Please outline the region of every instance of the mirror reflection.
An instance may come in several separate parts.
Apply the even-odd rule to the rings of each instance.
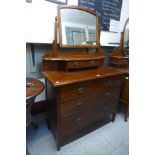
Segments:
[[[96,45],[96,16],[92,14],[82,10],[76,9],[67,8],[63,9],[60,9],[61,24],[62,42],[63,45]]]

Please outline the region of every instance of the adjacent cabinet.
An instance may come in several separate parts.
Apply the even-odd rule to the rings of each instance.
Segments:
[[[123,32],[121,34],[120,46],[114,50],[113,50],[111,54],[110,65],[117,68],[123,68],[127,70],[128,70],[128,71],[125,75],[123,81],[122,90],[121,88],[120,102],[123,104],[124,108],[125,121],[127,121],[127,118],[129,114],[129,23],[129,19],[128,17],[124,26]]]
[[[120,95],[123,79],[127,70],[122,68],[106,67],[103,65],[104,59],[104,52],[99,45],[98,16],[94,12],[78,6],[62,6],[58,8],[58,16],[55,22],[55,39],[53,42],[52,50],[43,56],[43,74],[46,80],[46,94],[47,102],[48,126],[52,131],[56,137],[57,149],[59,150],[61,146],[97,128],[102,125],[114,120]],[[69,49],[72,52],[61,53],[61,48]],[[59,33],[60,45],[57,41],[57,33]],[[93,49],[93,52],[89,52],[89,49]],[[78,24],[72,22],[82,22]],[[77,19],[71,17],[79,17]],[[79,48],[79,52],[75,51]],[[80,29],[79,25],[83,26]],[[73,27],[70,30],[69,27]],[[57,31],[58,27],[60,31]]]

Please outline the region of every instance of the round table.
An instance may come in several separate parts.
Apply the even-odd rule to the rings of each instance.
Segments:
[[[26,126],[29,126],[31,123],[36,129],[37,127],[37,125],[33,123],[32,122],[31,109],[31,107],[35,100],[36,96],[37,96],[42,92],[44,88],[44,84],[40,81],[37,79],[32,78],[28,77],[26,79]]]

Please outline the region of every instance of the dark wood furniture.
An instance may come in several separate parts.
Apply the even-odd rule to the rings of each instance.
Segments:
[[[53,131],[56,137],[58,151],[66,142],[70,141],[71,137],[76,135],[84,129],[88,128],[91,124],[92,127],[96,123],[103,120],[107,117],[111,116],[114,122],[114,117],[116,113],[117,109],[118,100],[120,95],[120,90],[122,85],[123,75],[126,71],[122,69],[116,69],[108,67],[104,67],[98,69],[86,71],[70,72],[48,71],[43,72],[43,74],[47,80],[46,86],[48,91],[47,95],[48,105],[48,125]],[[51,102],[52,93],[55,102]]]
[[[125,56],[124,49],[125,51],[124,44],[124,34],[125,33],[121,32],[121,37],[120,46],[112,51],[111,55],[110,56],[110,65],[114,67],[121,68],[129,68],[129,57],[127,56]]]
[[[44,88],[44,84],[40,81],[36,79],[28,77],[26,79],[26,127],[29,127],[27,126],[32,125],[36,130],[38,127],[38,125],[34,123],[31,115],[31,107],[35,100],[36,96],[40,94],[43,90]],[[26,155],[30,155],[29,151],[28,150],[26,146]]]
[[[103,64],[103,61],[105,57],[103,53],[103,51],[100,46],[99,39],[99,38],[98,17],[95,12],[79,6],[58,6],[58,17],[55,18],[55,38],[53,42],[51,51],[48,53],[44,55],[43,62],[43,68],[44,72],[46,70],[64,70],[69,71],[74,69],[84,68],[82,69],[91,68],[97,68]],[[88,14],[91,14],[94,19],[94,15],[96,19],[94,26],[95,26],[95,38],[94,43],[96,44],[86,44],[88,43],[82,44],[83,43],[77,44],[71,44],[63,43],[63,35],[61,26],[63,25],[62,22],[61,11],[59,11],[64,9],[64,10],[68,9],[75,10],[79,10]],[[69,51],[73,50],[71,51],[73,52],[61,52],[60,46],[61,47],[70,49]],[[92,48],[96,51],[92,53],[90,53],[88,52],[90,48]],[[60,43],[58,45],[58,39],[57,37],[59,33],[59,41]],[[74,16],[74,14],[72,18],[76,17]],[[76,22],[79,22],[79,18],[78,21]],[[70,13],[69,16],[71,15]],[[89,26],[88,24],[87,27]]]
[[[120,100],[121,102],[124,106],[125,121],[127,121],[127,117],[129,116],[129,74],[126,74],[126,75],[123,80],[123,83],[120,96]]]
[[[113,122],[117,110],[117,106],[119,98],[124,74],[126,73],[127,69],[118,69],[111,67],[104,67],[103,64],[105,56],[104,57],[104,52],[101,48],[98,42],[99,38],[98,31],[98,19],[97,15],[93,12],[84,8],[76,6],[65,6],[58,8],[58,16],[55,22],[55,39],[53,42],[52,50],[43,56],[43,74],[46,80],[46,96],[48,104],[47,108],[48,118],[48,126],[53,132],[56,138],[57,144],[57,149],[59,150],[61,146],[91,131],[89,129],[93,130],[98,127],[102,124],[102,125],[112,120]],[[91,45],[87,44],[71,45],[63,44],[62,39],[62,29],[60,32],[59,30],[60,46],[57,42],[57,28],[61,29],[61,20],[60,9],[65,9],[67,8],[81,10],[89,13],[96,16],[96,36],[95,45]],[[61,52],[61,47],[65,48],[70,52]],[[96,51],[92,53],[88,51],[90,48]]]
[[[36,96],[40,94],[43,90],[44,88],[44,84],[40,81],[36,79],[28,77],[26,79],[26,126],[29,126],[31,124],[35,127],[37,128],[37,125],[33,123],[31,113],[31,107],[35,100]]]
[[[126,50],[128,54],[129,52],[129,46],[127,49],[124,45],[124,36],[126,32],[128,21],[129,23],[129,18],[128,18],[125,24],[123,32],[121,34],[120,46],[112,51],[110,58],[110,66],[112,66],[118,68],[126,68],[128,71],[126,75],[123,80],[123,83],[120,96],[120,100],[121,102],[124,106],[125,121],[127,121],[127,118],[129,114],[129,55],[126,56]]]

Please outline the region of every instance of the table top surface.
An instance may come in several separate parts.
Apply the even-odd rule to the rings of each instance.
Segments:
[[[44,88],[44,84],[40,81],[37,79],[32,78],[28,77],[26,79],[26,100],[28,100],[32,98],[37,96],[38,95],[42,92]]]
[[[105,78],[107,77],[121,75],[126,74],[128,73],[128,69],[119,69],[111,67],[104,67],[102,68],[101,68],[93,70],[82,71],[72,72],[68,72],[52,71],[46,71],[42,72],[42,73],[49,82],[55,87],[62,86],[68,84],[79,82],[87,81],[96,79]]]

